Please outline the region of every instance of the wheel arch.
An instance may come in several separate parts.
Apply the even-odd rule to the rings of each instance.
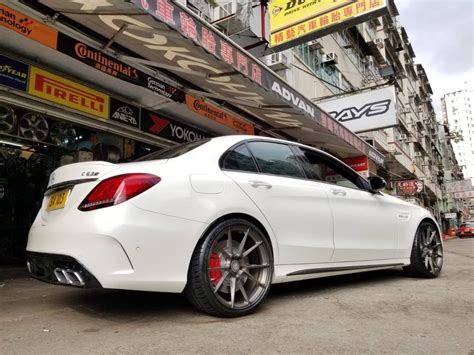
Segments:
[[[261,231],[267,239],[270,244],[272,251],[274,262],[275,263],[278,253],[277,244],[270,234],[267,227],[259,220],[253,216],[245,213],[237,212],[231,212],[233,213],[228,213],[219,217],[209,224],[202,234],[199,239],[200,240],[206,236],[208,232],[218,224],[224,220],[235,218],[240,218],[252,223],[256,225]]]

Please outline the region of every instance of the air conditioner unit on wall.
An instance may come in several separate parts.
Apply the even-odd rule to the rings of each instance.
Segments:
[[[323,47],[321,43],[319,41],[315,40],[310,40],[312,41],[307,42],[307,45],[310,49],[315,50],[322,49]]]
[[[289,68],[290,63],[289,62],[288,56],[283,53],[279,52],[280,53],[275,53],[270,56],[268,62],[268,66],[272,68],[274,70],[278,70],[285,69]]]
[[[407,140],[407,138],[408,138],[406,134],[401,134],[398,136],[398,140],[403,141],[403,140]]]
[[[416,157],[422,157],[422,153],[420,152],[415,152],[414,155]]]
[[[382,38],[376,38],[375,41],[376,46],[380,49],[382,49],[384,45],[384,39]]]
[[[322,63],[326,64],[327,65],[334,65],[338,63],[337,53],[331,52],[329,53],[323,54],[322,59]]]

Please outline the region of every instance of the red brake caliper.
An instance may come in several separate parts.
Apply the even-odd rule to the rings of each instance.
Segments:
[[[211,283],[214,286],[216,286],[220,280],[222,276],[222,272],[219,270],[210,270],[209,274]],[[219,267],[221,266],[220,261],[219,255],[217,253],[213,252],[212,252],[210,257],[209,264],[209,268],[214,268]]]

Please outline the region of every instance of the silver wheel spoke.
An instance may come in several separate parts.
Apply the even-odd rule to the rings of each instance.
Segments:
[[[227,247],[228,251],[230,254],[231,255],[233,254],[232,235],[231,229],[229,227],[227,235]]]
[[[261,241],[260,241],[258,242],[242,254],[242,257],[244,257],[250,254],[250,253],[264,243]]]
[[[228,251],[222,248],[217,244],[214,247],[214,248],[216,251],[220,251],[222,255],[223,254],[225,255],[229,258],[233,257],[232,256]]]
[[[231,301],[231,307],[233,310],[234,306],[235,300],[236,282],[236,278],[235,277],[231,277],[230,281],[230,285]]]
[[[428,265],[429,261],[428,262],[429,257],[427,254],[425,257],[425,261],[424,259],[425,263],[425,268],[428,269]]]
[[[241,279],[240,281],[239,279],[238,285],[237,283],[238,288],[242,294],[242,295],[244,298],[247,304],[249,304],[250,303],[246,292],[244,286]]]
[[[229,275],[229,271],[226,271],[216,286],[213,291],[215,293],[217,293],[220,288],[223,284],[225,280],[228,276]]]
[[[237,254],[238,254],[239,257],[242,253],[248,236],[250,229],[251,228],[248,228],[244,235],[244,236],[239,246]]]
[[[440,245],[441,247],[441,243],[438,243],[434,245],[434,247],[433,245],[431,249],[435,249],[439,247]]]
[[[430,256],[428,259],[430,267],[431,267],[431,271],[435,272],[434,271],[434,269],[433,260]]]
[[[264,285],[258,281],[255,277],[246,270],[243,270],[246,275],[253,281],[258,285],[263,288],[266,286]]]
[[[433,242],[436,232],[437,231],[433,231],[431,234],[431,236],[430,236],[428,244],[431,244]]]

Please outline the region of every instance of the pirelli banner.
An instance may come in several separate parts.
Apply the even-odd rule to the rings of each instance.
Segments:
[[[269,5],[270,27],[270,44],[273,50],[283,50],[325,35],[329,33],[339,31],[343,29],[366,21],[371,18],[380,16],[386,12],[387,0],[274,0]]]

